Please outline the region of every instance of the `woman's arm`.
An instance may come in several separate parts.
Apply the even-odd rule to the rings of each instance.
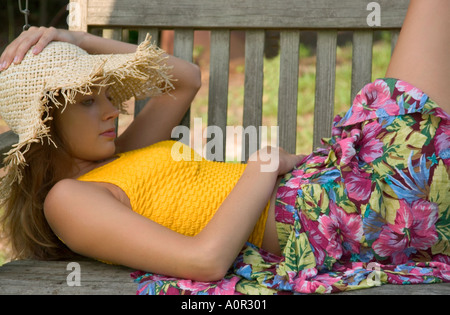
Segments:
[[[172,66],[171,74],[173,79],[174,89],[168,94],[152,97],[145,106],[128,127],[116,140],[116,152],[124,152],[150,145],[157,142],[170,139],[173,128],[178,125],[189,108],[194,98],[201,86],[201,75],[198,66],[170,55],[169,54],[165,64]]]
[[[288,154],[280,150],[278,167],[270,172],[263,171],[261,159],[250,161],[238,183],[217,211],[213,218],[201,232],[193,237],[183,236],[135,213],[116,199],[110,191],[103,186],[96,183],[82,182],[70,179],[61,181],[52,188],[45,201],[44,209],[47,220],[55,233],[74,251],[83,255],[155,273],[203,281],[212,281],[222,278],[247,240],[270,197],[278,175],[288,171],[299,162],[302,157]]]

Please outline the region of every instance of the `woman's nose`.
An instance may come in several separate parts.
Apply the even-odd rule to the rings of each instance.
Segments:
[[[103,119],[105,120],[114,119],[118,117],[120,112],[118,108],[115,106],[114,105],[109,98],[105,97],[104,102]]]
[[[120,111],[115,107],[113,106],[110,111],[106,112],[105,115],[105,120],[112,119],[116,119],[119,115]]]

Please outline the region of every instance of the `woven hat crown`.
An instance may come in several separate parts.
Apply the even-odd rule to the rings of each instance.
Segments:
[[[35,56],[29,51],[20,65],[12,65],[8,70],[3,72],[0,76],[1,97],[0,98],[0,115],[7,123],[11,130],[18,134],[21,139],[29,138],[31,133],[35,132],[39,125],[45,107],[43,107],[44,103],[45,94],[49,92],[54,92],[60,87],[68,86],[70,84],[74,86],[83,86],[83,78],[79,78],[79,82],[73,82],[69,83],[68,76],[61,76],[60,73],[75,74],[74,64],[80,64],[78,58],[86,54],[85,52],[76,46],[60,42],[55,42],[50,44],[41,54]],[[67,82],[56,83],[58,79],[66,80]],[[84,62],[80,66],[88,66]]]

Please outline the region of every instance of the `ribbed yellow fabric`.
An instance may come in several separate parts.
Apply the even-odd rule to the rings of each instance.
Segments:
[[[211,219],[221,204],[234,187],[245,169],[246,164],[215,162],[206,160],[200,156],[191,148],[175,141],[163,141],[141,149],[119,154],[117,159],[78,178],[83,181],[112,183],[122,189],[131,201],[132,210],[172,230],[185,235],[193,236],[199,233]],[[268,211],[268,204],[256,225],[249,239],[251,243],[261,247]]]

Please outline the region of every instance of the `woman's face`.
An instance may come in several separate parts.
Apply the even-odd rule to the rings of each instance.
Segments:
[[[92,95],[87,95],[77,94],[74,104],[68,104],[63,112],[58,111],[54,116],[56,127],[66,144],[70,154],[76,159],[84,161],[90,161],[94,162],[103,160],[112,156],[115,152],[115,141],[116,136],[115,125],[115,119],[119,116],[119,111],[111,102],[107,88],[92,88]]]

